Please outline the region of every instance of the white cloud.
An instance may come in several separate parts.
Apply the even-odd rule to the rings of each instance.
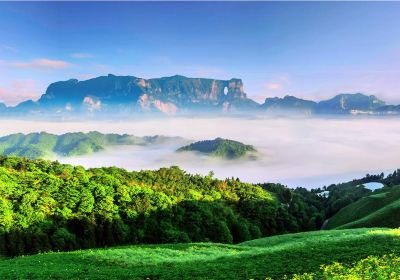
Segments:
[[[0,101],[12,106],[29,99],[36,99],[40,96],[44,89],[34,80],[30,79],[26,79],[24,80],[13,80],[6,84],[3,84],[0,88]]]
[[[284,86],[280,83],[267,83],[266,85],[265,83],[265,88],[267,88],[269,90],[281,90],[283,87]]]
[[[72,53],[71,56],[73,58],[81,59],[88,58],[92,58],[95,56],[89,53]]]
[[[36,59],[28,61],[23,61],[13,62],[7,63],[13,67],[17,68],[26,69],[61,69],[71,67],[72,65],[71,63],[61,60],[55,60],[44,58],[39,58],[41,59]]]

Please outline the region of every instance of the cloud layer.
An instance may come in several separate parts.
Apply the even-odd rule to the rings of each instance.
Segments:
[[[180,144],[172,144],[147,147],[121,147],[90,156],[64,159],[59,160],[66,162],[83,165],[88,167],[117,165],[132,170],[159,168],[163,166],[178,165],[189,172],[206,174],[212,169],[219,178],[238,177],[247,182],[279,182],[293,186],[316,187],[348,180],[370,173],[388,172],[400,167],[400,151],[398,147],[400,140],[400,120],[396,118],[390,119],[379,118],[357,119],[274,119],[186,118],[168,118],[161,119],[113,122],[70,122],[58,123],[15,121],[0,120],[1,134],[5,135],[10,133],[46,131],[54,133],[62,133],[74,131],[90,131],[95,130],[107,133],[127,133],[140,136],[160,134],[170,136],[180,136],[194,140],[201,140],[222,137],[241,141],[255,146],[260,153],[257,161],[229,161],[217,160],[189,153],[179,154],[173,153]]]

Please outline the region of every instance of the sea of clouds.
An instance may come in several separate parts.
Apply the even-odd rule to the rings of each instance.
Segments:
[[[367,173],[373,174],[392,171],[400,167],[400,119],[396,118],[245,118],[183,118],[172,118],[146,119],[123,121],[54,122],[11,120],[0,120],[1,136],[19,132],[27,133],[44,131],[57,134],[80,131],[87,132],[95,130],[104,133],[124,133],[140,136],[153,135],[180,136],[192,141],[211,139],[221,137],[240,141],[254,146],[259,152],[257,160],[242,160],[232,161],[215,159],[190,153],[175,153],[176,149],[183,145],[186,141],[170,142],[146,146],[119,146],[94,154],[84,156],[67,158],[58,158],[60,162],[82,165],[86,167],[117,166],[132,170],[149,169],[177,165],[189,172],[205,174],[212,170],[218,178],[233,177],[249,182],[278,182],[294,187],[299,186],[313,188],[344,181],[363,176]]]

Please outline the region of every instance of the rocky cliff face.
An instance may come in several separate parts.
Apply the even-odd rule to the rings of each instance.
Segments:
[[[29,100],[21,103],[15,107],[5,107],[0,104],[0,111],[2,115],[18,115],[25,116],[29,114],[39,115],[48,114],[70,115],[83,114],[106,114],[124,115],[154,113],[173,115],[184,113],[198,112],[205,113],[212,112],[216,113],[237,112],[295,114],[400,114],[400,106],[391,106],[372,95],[370,96],[359,93],[351,94],[340,94],[328,100],[317,102],[309,100],[305,100],[292,96],[269,98],[261,105],[249,98],[244,91],[242,80],[238,79],[223,80],[199,78],[190,78],[178,75],[170,77],[147,79],[130,76],[116,76],[112,74],[83,81],[79,81],[75,79],[52,83],[37,102]]]
[[[194,110],[210,110],[214,111],[231,110],[243,104],[255,106],[259,104],[249,100],[243,89],[243,83],[240,79],[222,80],[195,78],[189,78],[182,76],[176,76],[152,79],[144,79],[131,76],[120,76],[108,75],[84,81],[79,81],[75,79],[51,84],[44,95],[38,100],[37,105],[44,110],[50,110],[62,112],[75,111],[87,111],[91,112],[102,111],[122,110],[136,112],[158,112],[168,114],[176,114],[180,112]]]

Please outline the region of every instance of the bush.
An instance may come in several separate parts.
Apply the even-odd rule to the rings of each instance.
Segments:
[[[321,271],[317,273],[307,273],[300,275],[295,275],[289,279],[296,280],[315,280],[319,279],[334,280],[344,279],[355,280],[359,280],[400,279],[400,257],[391,253],[390,255],[384,255],[383,257],[371,256],[359,261],[352,265],[345,265],[340,263],[336,263],[321,266]]]

